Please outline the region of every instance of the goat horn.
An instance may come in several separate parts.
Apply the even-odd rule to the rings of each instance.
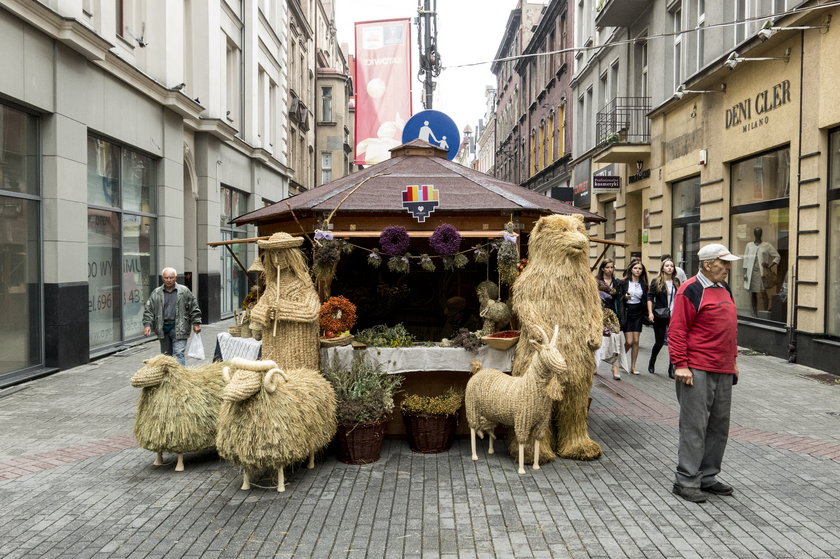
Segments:
[[[230,373],[230,369],[228,366],[224,366],[222,370],[222,375],[224,380],[226,384],[231,382]]]
[[[545,331],[542,327],[538,325],[534,325],[534,327],[538,330],[541,335],[543,344],[548,342],[548,337]]]
[[[556,343],[559,331],[559,325],[557,324],[554,326],[554,330],[552,338],[550,342],[551,347],[556,345]]]

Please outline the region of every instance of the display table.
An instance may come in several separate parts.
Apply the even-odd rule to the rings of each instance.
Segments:
[[[355,348],[351,345],[320,348],[322,366],[328,366],[335,358],[342,367],[349,369],[354,358],[364,358],[376,361],[388,374],[399,374],[404,377],[400,391],[395,397],[395,408],[391,419],[386,426],[386,435],[403,437],[406,433],[399,407],[405,394],[417,394],[425,396],[440,395],[450,387],[463,390],[470,377],[471,361],[478,360],[483,368],[492,368],[507,372],[511,371],[516,346],[504,351],[482,346],[476,354],[459,347],[419,346],[390,348],[382,347]],[[261,342],[251,338],[234,337],[227,333],[219,333],[217,339],[216,354],[225,362],[237,357],[255,360],[260,358]],[[459,414],[457,434],[466,436],[469,432],[463,406]]]

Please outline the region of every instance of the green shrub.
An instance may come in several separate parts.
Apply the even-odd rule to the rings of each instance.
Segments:
[[[354,358],[349,369],[341,365],[338,359],[335,355],[332,362],[322,370],[322,374],[333,386],[336,396],[337,419],[339,423],[363,423],[378,420],[390,414],[394,407],[394,395],[402,381],[402,376],[385,373],[378,363],[374,363],[362,356]]]

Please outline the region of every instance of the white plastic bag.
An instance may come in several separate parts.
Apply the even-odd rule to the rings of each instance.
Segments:
[[[187,356],[199,360],[205,360],[205,353],[200,334],[193,331],[190,335],[187,343],[186,352]]]

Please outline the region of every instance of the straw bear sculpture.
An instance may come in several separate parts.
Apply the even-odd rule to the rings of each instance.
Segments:
[[[554,431],[552,438],[546,436],[540,448],[542,462],[552,460],[556,454],[564,458],[589,461],[602,455],[600,446],[588,436],[587,416],[593,373],[595,369],[594,353],[603,342],[602,312],[596,281],[589,267],[589,239],[581,215],[552,215],[539,218],[530,234],[528,264],[512,286],[512,309],[520,324],[520,340],[516,348],[512,371],[513,376],[523,375],[529,366],[535,345],[523,341],[541,339],[540,328],[546,330],[558,324],[560,333],[556,343],[568,366],[568,374],[553,379],[545,386],[550,397],[562,390],[563,398],[554,398],[552,427]],[[508,448],[512,455],[517,449],[516,442],[511,440]]]
[[[262,250],[266,289],[250,312],[251,328],[261,330],[262,342],[262,358],[274,361],[285,370],[303,368],[320,369],[319,312],[321,303],[312,281],[306,261],[299,247],[304,240],[300,237],[294,237],[286,233],[275,233],[267,240],[259,240],[258,245]]]
[[[142,389],[139,399],[134,427],[135,438],[139,446],[157,453],[154,466],[163,465],[163,452],[177,453],[176,471],[183,471],[183,453],[215,448],[216,429],[224,385],[221,373],[224,363],[215,363],[196,369],[186,369],[171,356],[159,355],[145,361],[143,367],[132,376],[130,385]]]
[[[558,331],[556,326],[551,341],[542,329],[537,327],[543,337],[542,343],[530,340],[534,348],[530,364],[524,375],[517,377],[512,377],[498,370],[489,368],[478,370],[478,362],[473,360],[473,375],[466,385],[465,404],[467,420],[470,427],[472,459],[477,460],[475,436],[482,438],[485,431],[489,436],[488,454],[494,454],[494,429],[497,424],[513,426],[518,442],[518,474],[524,474],[524,451],[526,444],[533,443],[533,456],[539,456],[540,441],[549,424],[551,416],[551,401],[544,387],[555,375],[563,375],[566,370],[566,361],[556,347]],[[534,459],[533,469],[539,469],[539,461]]]
[[[230,367],[225,367],[222,372],[226,384],[219,419],[216,447],[221,457],[243,467],[243,490],[250,489],[250,471],[277,470],[278,478],[277,492],[284,491],[284,467],[309,459],[308,468],[314,468],[314,454],[330,442],[337,429],[335,394],[331,384],[315,369],[282,370],[271,360],[256,361],[234,358]]]

